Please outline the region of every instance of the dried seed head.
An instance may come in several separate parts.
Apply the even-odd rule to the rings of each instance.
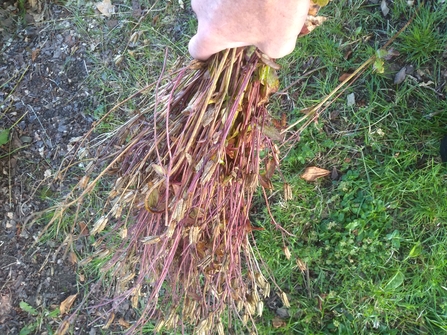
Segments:
[[[93,229],[90,231],[90,235],[93,236],[102,231],[105,227],[108,221],[108,217],[104,216],[101,216],[96,222],[94,225]]]
[[[247,301],[246,306],[245,304],[246,312],[250,315],[255,315],[256,311],[256,304],[252,301]]]
[[[149,236],[145,237],[140,240],[143,244],[148,245],[154,244],[160,242],[161,240],[162,239],[158,236]]]
[[[123,239],[125,239],[127,236],[127,228],[122,228],[119,233],[119,236]]]
[[[289,248],[286,246],[284,246],[283,249],[283,251],[288,261],[289,259],[290,261],[291,255]]]
[[[258,286],[262,289],[264,289],[267,283],[264,276],[260,273],[258,272],[254,274],[255,280]]]
[[[291,188],[290,184],[286,183],[283,184],[284,200],[287,201],[292,200],[293,198],[292,188]]]
[[[139,298],[141,295],[141,285],[139,284],[134,288],[132,296],[130,300],[131,300],[131,304],[134,309],[138,308],[138,304]],[[164,325],[163,323],[162,327]]]
[[[263,301],[259,301],[257,304],[257,316],[262,316],[263,311],[264,307],[264,305]]]
[[[307,270],[307,266],[305,262],[302,260],[298,258],[297,257],[296,261],[298,268],[302,271],[300,272],[305,272]]]
[[[249,318],[249,315],[248,314],[244,314],[242,318],[242,322],[243,326],[247,326]]]
[[[122,285],[124,285],[135,277],[135,273],[131,273],[127,274],[127,275],[123,277],[119,280]]]
[[[217,331],[218,335],[225,335],[224,328],[224,327],[221,321],[219,321],[216,327],[217,329]]]
[[[190,228],[189,233],[189,243],[195,245],[197,242],[199,237],[200,231],[200,227],[196,226],[194,226]]]
[[[280,297],[283,303],[286,308],[290,308],[290,303],[287,296],[285,292],[280,292]]]

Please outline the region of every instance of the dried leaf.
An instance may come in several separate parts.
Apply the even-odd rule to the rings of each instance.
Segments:
[[[64,320],[59,326],[55,334],[56,335],[65,335],[69,329],[70,325],[69,321],[68,320]]]
[[[166,177],[166,170],[161,166],[156,164],[152,164],[152,167],[153,169],[158,175],[162,177]]]
[[[147,194],[144,202],[146,210],[152,213],[159,213],[163,212],[163,209],[158,209],[159,195],[159,190],[156,188]]]
[[[287,325],[286,321],[277,316],[276,315],[272,321],[272,324],[274,328],[281,328],[286,326]]]
[[[327,20],[327,18],[322,16],[312,16],[308,15],[299,35],[300,37],[308,34]]]
[[[281,141],[283,140],[283,136],[278,129],[277,129],[273,126],[267,125],[262,128],[262,133],[274,141]]]
[[[291,256],[291,254],[289,248],[286,246],[284,246],[283,249],[283,251],[285,255],[287,260],[290,260]]]
[[[263,174],[260,174],[259,177],[259,181],[262,187],[266,189],[273,189],[273,185],[271,181],[268,177]]]
[[[122,318],[121,317],[118,321],[119,325],[120,325],[125,328],[129,328],[131,325],[131,324]]]
[[[70,252],[69,255],[69,260],[72,265],[75,265],[78,261],[77,255],[74,252]]]
[[[115,316],[115,313],[112,312],[109,316],[107,321],[106,324],[101,328],[104,329],[109,329],[110,326],[114,320]]]
[[[40,54],[40,49],[37,48],[37,49],[32,50],[31,54],[31,58],[32,62],[34,62],[39,54]]]
[[[111,0],[103,0],[102,2],[98,3],[96,3],[96,7],[100,12],[102,14],[107,17],[111,17],[111,16],[114,12],[114,5],[111,4]]]
[[[405,80],[406,76],[406,67],[403,67],[395,76],[394,80],[394,84],[396,84],[396,85],[401,83]]]
[[[384,16],[387,16],[390,10],[389,9],[385,0],[382,0],[380,7],[382,12]]]
[[[268,160],[266,164],[266,168],[265,175],[267,178],[271,178],[273,175],[276,169],[276,163],[275,159],[272,158]]]
[[[308,15],[311,15],[316,16],[320,8],[326,6],[329,2],[329,0],[310,0],[310,6],[308,11]]]
[[[352,75],[352,73],[348,72],[347,73],[343,73],[339,78],[338,80],[341,82],[345,81],[346,79]]]
[[[77,294],[73,294],[75,295],[71,295],[64,300],[60,305],[60,315],[62,315],[68,312],[70,309],[77,296]]]
[[[82,236],[89,236],[89,232],[88,227],[85,223],[84,221],[81,221],[77,224],[79,224],[79,229],[80,231],[79,235]]]
[[[310,167],[306,168],[305,172],[300,177],[307,181],[314,181],[319,178],[327,176],[330,174],[330,171],[320,168],[313,166],[314,167]]]

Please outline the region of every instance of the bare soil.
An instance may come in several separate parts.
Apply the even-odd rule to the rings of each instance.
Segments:
[[[38,247],[30,248],[39,233],[40,225],[31,224],[33,216],[49,206],[52,195],[61,188],[51,184],[53,174],[58,170],[63,158],[67,156],[78,138],[90,128],[93,118],[89,115],[95,104],[92,93],[85,83],[91,63],[86,52],[86,45],[82,42],[69,22],[63,19],[69,14],[64,8],[53,3],[46,4],[40,15],[41,23],[37,23],[32,15],[28,13],[23,17],[12,2],[0,1],[0,130],[11,129],[9,141],[0,148],[0,334],[18,334],[26,325],[37,324],[33,333],[43,334],[48,332],[47,326],[55,331],[56,325],[41,326],[35,315],[25,312],[18,306],[21,301],[25,302],[41,313],[54,309],[68,296],[77,292],[75,269],[65,260],[54,256],[58,246],[53,243]]]

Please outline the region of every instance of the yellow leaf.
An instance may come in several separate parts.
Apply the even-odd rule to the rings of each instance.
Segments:
[[[69,311],[71,307],[77,296],[77,294],[73,295],[71,295],[63,301],[60,305],[60,314],[62,315]]]
[[[300,177],[307,181],[314,181],[319,178],[327,176],[330,174],[330,170],[329,172],[328,170],[316,167],[307,167],[305,171]]]

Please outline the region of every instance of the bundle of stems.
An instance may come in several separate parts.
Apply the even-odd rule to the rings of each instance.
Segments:
[[[249,214],[254,193],[259,185],[270,187],[270,178],[279,162],[277,143],[282,139],[280,132],[272,124],[266,108],[269,95],[277,90],[279,84],[274,68],[276,64],[254,48],[241,48],[222,51],[206,62],[195,61],[175,74],[174,79],[159,81],[152,103],[101,142],[94,155],[98,158],[88,171],[100,171],[95,177],[88,175],[81,179],[79,186],[82,191],[60,206],[52,220],[62,220],[68,208],[77,207],[76,216],[80,215],[83,199],[92,192],[102,179],[112,175],[113,184],[102,213],[96,217],[88,234],[98,237],[94,245],[97,249],[96,256],[107,259],[102,268],[103,272],[109,274],[115,284],[111,298],[111,312],[128,298],[136,309],[143,300],[142,313],[138,321],[127,332],[132,333],[142,327],[147,320],[157,318],[156,330],[193,326],[195,334],[225,333],[222,318],[227,319],[226,325],[230,326],[235,317],[251,329],[255,329],[254,317],[262,314],[264,298],[270,295],[270,284],[264,276],[253,252],[250,240],[252,229]],[[108,241],[115,239],[120,236],[119,246],[112,250]],[[86,265],[93,257],[89,257],[79,262]]]

